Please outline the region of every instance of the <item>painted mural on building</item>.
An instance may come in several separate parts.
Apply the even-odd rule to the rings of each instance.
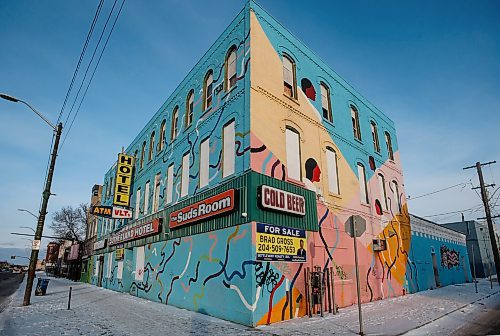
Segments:
[[[133,219],[100,219],[97,238],[100,243],[88,264],[88,275],[92,284],[253,326],[304,316],[308,311],[305,273],[311,269],[332,270],[336,304],[341,308],[356,302],[354,271],[353,241],[345,231],[344,224],[351,215],[359,215],[366,219],[366,230],[358,240],[362,296],[364,302],[402,295],[419,287],[417,262],[412,253],[412,236],[394,123],[364,98],[256,4],[250,1],[162,106],[124,152],[135,158],[130,198]],[[194,215],[191,209],[234,189],[236,204],[231,203],[231,211],[218,211],[215,218]],[[102,206],[112,206],[117,164],[106,173],[102,193]],[[162,219],[162,229],[147,236],[125,234],[138,225],[146,225],[156,219]],[[445,263],[450,266],[456,260],[451,250],[447,249]],[[262,188],[277,197],[262,202]],[[288,228],[279,234],[261,231],[265,228]]]

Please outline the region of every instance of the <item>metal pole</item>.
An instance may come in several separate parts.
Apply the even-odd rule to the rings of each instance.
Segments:
[[[72,291],[72,287],[70,287],[69,292],[68,302],[68,306],[67,309],[70,310],[71,302]]]
[[[359,335],[363,336],[364,334],[363,330],[362,311],[361,307],[360,290],[359,272],[358,267],[358,260],[357,245],[356,240],[357,232],[357,228],[355,224],[353,228],[354,233],[353,238],[354,243],[355,265],[356,281],[357,291],[357,301],[358,305],[359,327]]]
[[[497,243],[495,239],[495,234],[488,201],[488,197],[486,192],[486,188],[485,186],[480,162],[476,162],[476,168],[478,173],[481,190],[481,194],[483,203],[485,209],[486,219],[487,221],[491,244],[493,251],[495,266],[497,276],[497,280],[500,286],[500,258]]]
[[[474,250],[474,246],[475,245],[471,244],[472,251],[472,255],[473,263],[472,261],[473,271],[473,279],[475,286],[475,292],[478,293],[477,285],[476,274],[475,261]]]
[[[55,140],[51,156],[50,164],[44,190],[42,194],[42,202],[36,230],[34,240],[41,240],[48,204],[49,198],[51,194],[51,187],[54,170],[56,161],[60,138],[62,131],[62,122],[57,125]],[[25,293],[24,295],[23,306],[30,305],[30,302],[34,279],[35,275],[36,263],[38,259],[39,249],[32,249]]]

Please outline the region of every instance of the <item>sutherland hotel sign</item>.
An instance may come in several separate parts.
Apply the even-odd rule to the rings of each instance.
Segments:
[[[158,233],[160,230],[160,219],[157,218],[152,220],[152,222],[144,223],[130,228],[124,229],[112,235],[108,239],[108,246],[112,246],[145,237]]]

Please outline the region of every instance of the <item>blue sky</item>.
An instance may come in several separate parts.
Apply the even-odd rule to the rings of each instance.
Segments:
[[[462,167],[481,161],[499,160],[497,164],[483,169],[487,183],[500,182],[499,127],[500,123],[500,26],[498,1],[358,1],[354,2],[262,0],[258,2],[368,99],[395,121],[404,172],[406,193],[415,196],[470,180],[476,186],[478,177],[473,170],[463,171]],[[244,1],[129,1],[125,6],[74,125],[65,142],[58,160],[49,211],[89,201],[92,184],[102,183],[104,174],[114,161],[122,146],[127,146],[178,84],[244,5]],[[0,1],[0,33],[2,37],[0,56],[0,91],[25,99],[52,120],[56,121],[98,1]],[[8,235],[13,231],[29,232],[19,226],[35,226],[34,218],[15,209],[38,210],[51,138],[51,129],[23,105],[0,101],[1,200],[0,205],[0,247],[26,247],[28,240]],[[481,203],[470,185],[409,201],[410,212],[423,216],[471,208]],[[442,222],[458,220],[460,215],[433,217]],[[484,216],[480,211],[464,213],[468,220]],[[106,1],[99,27],[113,2]]]

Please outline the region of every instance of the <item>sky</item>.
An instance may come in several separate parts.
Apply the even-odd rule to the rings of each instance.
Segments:
[[[465,218],[471,220],[484,216],[477,191],[470,190],[479,184],[475,170],[462,170],[476,162],[499,161],[483,168],[486,184],[500,182],[500,20],[500,2],[496,1],[313,1],[260,0],[259,4],[307,45],[342,77],[395,122],[407,194],[414,198],[408,201],[410,212],[422,217],[463,210]],[[129,1],[124,6],[88,91],[69,133],[66,118],[76,98],[70,96],[62,117],[65,127],[63,135],[64,142],[57,160],[49,207],[44,234],[51,235],[48,227],[53,212],[64,206],[89,202],[92,185],[103,182],[104,174],[113,163],[122,147],[128,145],[244,5],[245,0],[197,1]],[[12,1],[0,0],[0,91],[27,101],[53,122],[57,120],[99,1]],[[10,232],[31,232],[19,226],[36,226],[36,219],[18,208],[38,212],[52,136],[51,128],[25,106],[2,100],[0,104],[0,149],[2,156],[0,167],[0,248],[27,248],[30,238],[10,235]],[[114,1],[106,1],[86,56],[87,63]],[[439,222],[459,221],[460,213],[428,217]],[[461,183],[465,184],[421,198],[415,197]],[[79,73],[84,74],[87,64],[84,60]],[[500,214],[500,200],[492,213]],[[71,112],[75,115],[80,99]]]

